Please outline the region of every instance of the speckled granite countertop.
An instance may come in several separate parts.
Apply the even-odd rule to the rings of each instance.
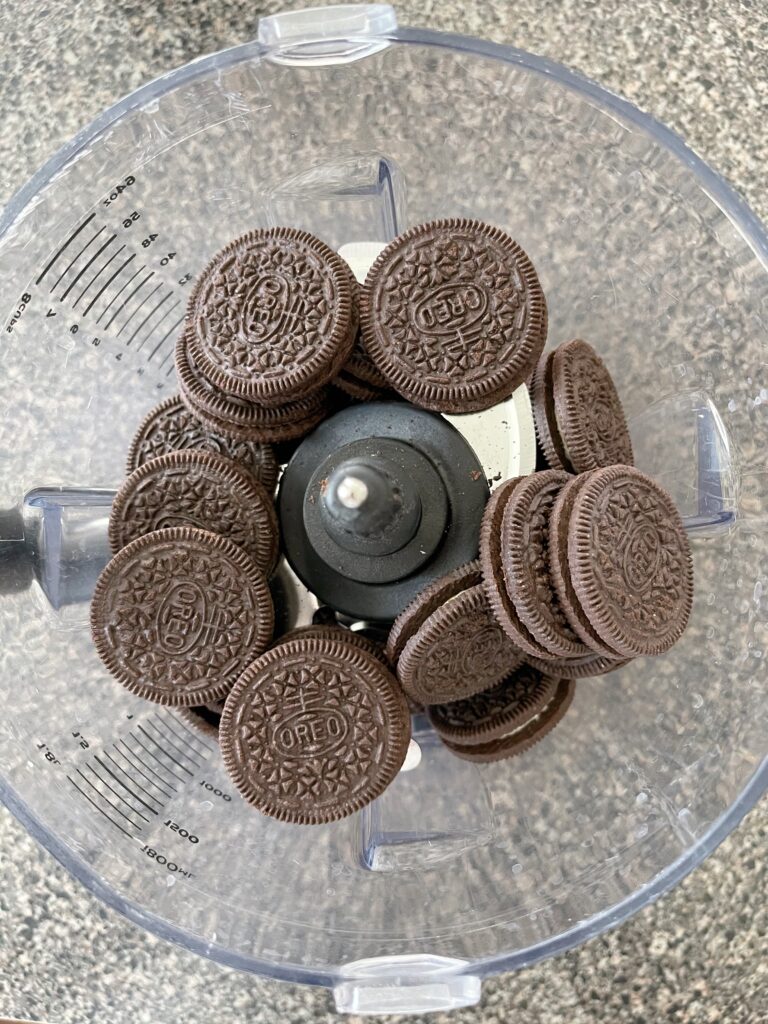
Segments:
[[[768,218],[768,139],[763,128],[768,102],[768,16],[764,5],[747,0],[642,0],[630,6],[617,0],[486,0],[408,0],[398,5],[401,23],[457,31],[512,43],[579,69],[668,123],[735,185],[761,217]],[[451,1022],[603,1022],[759,1022],[768,1020],[768,974],[766,928],[768,805],[764,799],[729,840],[675,891],[616,930],[559,958],[485,984],[482,1006],[450,1016]],[[110,1021],[114,1024],[141,1024],[209,1021],[302,1022],[334,1019],[329,997],[322,992],[274,984],[224,970],[154,938],[106,910],[28,837],[6,811],[0,812],[0,1014],[60,1022]],[[148,0],[144,3],[0,0],[0,131],[4,140],[0,182],[0,203],[58,146],[112,101],[160,73],[198,56],[254,37],[259,15],[301,3],[247,4],[240,0]],[[35,46],[36,60],[21,55],[17,41]]]

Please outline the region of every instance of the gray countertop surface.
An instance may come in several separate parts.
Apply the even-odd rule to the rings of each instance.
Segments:
[[[512,44],[566,63],[623,95],[676,130],[739,190],[760,216],[768,218],[768,136],[764,130],[768,104],[768,8],[751,0],[640,0],[632,5],[616,0],[440,0],[407,1],[397,5],[401,24],[462,32]],[[486,982],[481,1006],[450,1015],[451,1022],[561,1022],[751,1022],[768,1021],[767,894],[768,804],[764,798],[726,842],[674,891],[615,930],[559,958]],[[332,1020],[331,998],[321,991],[276,984],[225,970],[138,930],[87,893],[2,809],[0,817],[0,1014],[58,1022],[110,1021],[114,1024],[195,1022],[216,1019],[257,1022]],[[86,2],[0,0],[0,136],[3,140],[0,203],[80,127],[119,97],[159,74],[198,56],[253,38],[260,15],[301,3],[247,4],[241,0],[90,0]]]

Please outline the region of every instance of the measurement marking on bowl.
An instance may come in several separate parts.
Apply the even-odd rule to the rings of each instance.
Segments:
[[[95,261],[114,240],[117,236],[113,233],[107,240],[91,257],[85,265],[78,272],[69,284],[59,300],[64,301],[83,275],[91,266]]]
[[[5,333],[32,328],[32,322],[53,323],[45,330],[61,330],[116,361],[125,360],[126,370],[140,376],[150,374],[155,390],[166,388],[174,372],[175,335],[184,321],[188,286],[195,276],[183,267],[183,256],[163,231],[137,230],[136,225],[147,225],[154,215],[140,208],[118,215],[110,197],[101,204],[109,213],[90,213],[67,236],[15,304],[5,324]],[[52,307],[46,303],[48,294],[59,300]],[[135,184],[137,179],[129,174],[124,181]],[[43,284],[45,299],[38,293]],[[77,319],[68,319],[67,310]]]
[[[101,234],[105,230],[105,226],[103,224],[99,229],[82,248],[59,276],[49,291],[53,293],[55,289],[81,256]]]
[[[157,782],[153,782],[137,764],[115,744],[114,746],[117,753],[152,785],[170,799],[176,793],[175,789],[158,775],[147,765],[138,758],[139,763],[143,764],[151,774],[155,775]],[[126,749],[135,757],[137,756],[135,751],[130,748],[125,741],[117,741],[123,742]],[[160,785],[161,781],[165,785]]]
[[[161,281],[143,298],[141,302],[125,321],[118,331],[117,336],[119,337],[132,320],[141,310],[148,301],[162,288],[163,284]],[[125,344],[130,345],[130,338]]]
[[[200,736],[175,717],[156,714],[114,742],[110,748],[94,754],[67,776],[70,783],[102,816],[129,838],[134,839],[163,812],[164,808],[195,776],[198,770],[204,767],[211,749]],[[193,845],[199,838],[191,829],[172,829]],[[47,760],[54,765],[62,763],[50,751],[46,744],[39,744]],[[172,762],[189,777],[185,779],[167,763]]]
[[[41,273],[34,283],[39,285],[56,262],[63,253],[74,240],[88,225],[95,217],[95,213],[92,213],[75,230],[57,251],[43,269]]]
[[[131,253],[129,256],[110,277],[89,303],[83,312],[84,317],[89,314],[91,309],[100,298],[105,291],[122,272],[136,257],[136,253]],[[124,246],[117,252],[124,251]]]
[[[102,273],[110,266],[113,260],[117,258],[126,248],[124,243],[112,254],[107,262],[103,264],[82,290],[73,303],[73,310]],[[90,305],[86,308],[85,313],[91,308]],[[95,297],[98,298],[101,292]]]
[[[197,760],[197,756],[192,757],[192,754],[197,755],[201,753],[197,748],[190,745],[183,740],[179,740],[187,746],[187,752],[172,742],[167,736],[158,726],[153,723],[147,723],[152,725],[160,736],[164,738],[169,746],[196,768],[201,768],[203,761]],[[169,730],[174,737],[178,738],[176,733]],[[195,774],[187,769],[189,775]]]

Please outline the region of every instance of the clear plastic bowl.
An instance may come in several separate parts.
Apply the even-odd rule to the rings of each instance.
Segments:
[[[668,131],[618,98],[558,66],[507,46],[397,27],[391,8],[376,5],[293,14],[261,23],[260,40],[193,63],[130,95],[77,137],[14,197],[0,221],[0,320],[3,332],[0,432],[0,657],[2,798],[33,834],[93,892],[140,925],[230,967],[333,988],[340,1010],[404,1012],[467,1005],[479,997],[482,978],[560,952],[619,922],[676,883],[709,853],[757,800],[768,780],[765,679],[768,497],[765,348],[768,246],[762,227],[725,184]],[[130,437],[143,414],[173,387],[170,351],[191,279],[218,246],[252,226],[289,222],[313,230],[332,244],[385,240],[409,224],[440,216],[475,216],[501,225],[520,241],[538,267],[550,309],[550,345],[582,335],[603,353],[625,402],[640,463],[671,486],[687,522],[695,556],[696,600],[690,628],[669,656],[635,662],[612,677],[579,682],[572,709],[557,730],[515,761],[478,767],[454,759],[436,744],[422,720],[414,722],[422,757],[371,809],[331,827],[297,828],[258,816],[233,794],[214,744],[176,716],[135,699],[106,675],[90,643],[86,609],[94,572],[105,558],[104,525]]]

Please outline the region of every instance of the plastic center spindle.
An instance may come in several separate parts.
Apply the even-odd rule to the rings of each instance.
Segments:
[[[360,550],[359,540],[364,538],[366,553],[388,554],[400,549],[415,537],[421,517],[422,503],[414,483],[388,459],[363,458],[346,460],[334,470],[322,495],[323,514],[327,531],[346,550]],[[367,543],[377,541],[374,545]]]
[[[477,557],[479,528],[489,493],[483,465],[460,432],[442,417],[403,402],[368,402],[348,407],[326,420],[302,442],[284,470],[277,499],[285,559],[302,582],[323,604],[356,620],[390,623],[421,590],[435,579]]]
[[[314,472],[304,495],[303,520],[309,542],[325,565],[348,579],[380,584],[408,577],[429,559],[441,542],[448,520],[448,500],[443,481],[428,458],[408,443],[395,439],[375,437],[354,441],[325,457]]]

